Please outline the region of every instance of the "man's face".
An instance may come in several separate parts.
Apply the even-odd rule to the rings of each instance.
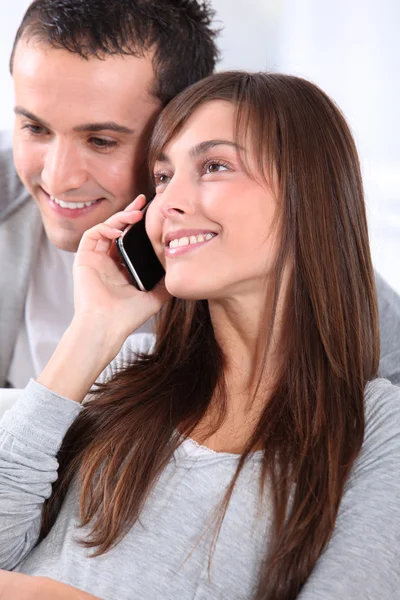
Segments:
[[[76,54],[53,48],[36,40],[25,41],[21,39],[16,50],[13,69],[15,96],[14,160],[19,176],[38,204],[48,237],[60,249],[75,252],[84,231],[124,208],[139,193],[148,191],[145,148],[154,121],[161,108],[160,101],[150,94],[155,77],[150,57],[109,56],[102,60],[96,58],[84,59]]]

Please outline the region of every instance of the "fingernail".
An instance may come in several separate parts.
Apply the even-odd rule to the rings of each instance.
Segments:
[[[125,211],[131,211],[136,210],[138,209],[132,208],[132,205],[140,198],[146,199],[146,196],[143,194],[141,194],[137,196],[134,201],[131,202],[125,209]]]

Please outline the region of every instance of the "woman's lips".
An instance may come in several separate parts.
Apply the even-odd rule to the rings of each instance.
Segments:
[[[206,231],[204,233],[200,233],[188,235],[180,235],[180,237],[173,237],[165,247],[165,256],[171,258],[181,256],[205,246],[214,240],[218,236],[214,232]]]

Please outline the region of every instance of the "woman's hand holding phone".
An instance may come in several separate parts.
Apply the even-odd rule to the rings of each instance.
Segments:
[[[169,296],[162,282],[151,291],[145,293],[139,292],[132,284],[127,271],[121,264],[114,243],[126,227],[140,221],[142,217],[142,210],[145,204],[145,198],[142,194],[122,212],[117,213],[111,217],[104,223],[98,225],[85,232],[80,243],[74,265],[74,290],[75,318],[96,319],[107,329],[111,329],[116,335],[120,335],[121,346],[130,333],[142,325],[145,321],[158,312]]]
[[[144,293],[138,290],[132,285],[127,271],[118,261],[115,242],[125,227],[139,221],[142,217],[141,209],[145,206],[145,198],[142,194],[122,212],[116,213],[105,222],[86,231],[81,240],[74,263],[74,299],[75,311],[73,319],[51,359],[38,379],[46,387],[59,394],[80,402],[103,370],[118,353],[126,338],[152,316],[156,314],[170,297],[162,281],[151,291]]]

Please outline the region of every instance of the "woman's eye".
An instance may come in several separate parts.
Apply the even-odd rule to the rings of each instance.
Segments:
[[[170,180],[170,176],[164,173],[155,173],[154,176],[154,183],[155,187],[167,184]]]
[[[205,173],[210,174],[228,170],[228,166],[225,164],[218,162],[209,162],[209,163],[205,165]]]

